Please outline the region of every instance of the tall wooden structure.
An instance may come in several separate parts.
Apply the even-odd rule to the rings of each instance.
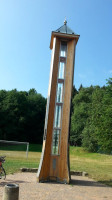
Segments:
[[[65,183],[69,183],[70,179],[69,158],[69,142],[68,144],[69,136],[70,114],[71,100],[71,96],[73,84],[74,65],[75,55],[75,48],[80,35],[75,34],[67,25],[67,22],[65,19],[64,25],[55,31],[52,32],[51,36],[50,49],[52,49],[51,68],[49,86],[46,113],[44,133],[42,154],[39,167],[37,175],[37,178],[39,182],[51,181],[55,181]]]

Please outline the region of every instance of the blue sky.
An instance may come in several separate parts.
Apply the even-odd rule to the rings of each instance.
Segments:
[[[112,0],[56,0],[58,1],[50,0],[0,0],[0,89],[11,90],[15,88],[18,90],[28,91],[29,89],[34,88],[45,97],[47,97],[49,80],[51,53],[51,51],[49,47],[50,43],[51,31],[55,30],[64,24],[63,23],[66,15],[67,21],[67,25],[78,34],[80,34],[80,38],[77,44],[76,51],[74,81],[77,90],[81,84],[86,87],[92,85],[98,85],[102,86],[106,84],[106,79],[112,76]]]

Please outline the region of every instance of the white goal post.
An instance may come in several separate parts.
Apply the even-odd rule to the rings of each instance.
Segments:
[[[28,158],[29,144],[29,142],[24,142],[12,141],[4,140],[0,140],[0,143],[5,145],[5,144],[9,145],[7,144],[12,145],[26,145],[26,158]]]

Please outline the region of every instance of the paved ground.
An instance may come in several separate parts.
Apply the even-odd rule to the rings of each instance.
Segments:
[[[0,200],[2,200],[3,192],[5,184],[12,183],[14,183],[19,184],[20,192],[19,191],[20,196],[19,200],[112,200],[112,188],[96,182],[86,177],[78,176],[72,176],[72,181],[70,185],[63,184],[47,183],[37,183],[36,180],[36,173],[17,173],[19,174],[9,175],[7,176],[6,180],[0,180]]]

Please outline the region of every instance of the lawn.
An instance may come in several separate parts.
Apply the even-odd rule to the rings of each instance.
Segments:
[[[70,147],[70,164],[71,170],[78,171],[84,171],[88,172],[89,176],[90,177],[95,179],[96,180],[106,184],[112,186],[112,155],[107,155],[95,153],[88,153],[88,152],[83,150],[83,148],[79,147]],[[4,151],[0,150],[0,155],[6,155],[6,161],[4,164],[7,174],[16,172],[22,167],[34,168],[38,168],[39,163],[41,154],[41,145],[30,145],[30,149],[27,160],[25,151]]]
[[[96,153],[89,153],[82,148],[80,147],[71,147],[70,150],[70,162],[71,170],[80,171],[85,171],[90,175],[88,176],[96,180],[106,184],[112,186],[112,155],[108,155]]]

